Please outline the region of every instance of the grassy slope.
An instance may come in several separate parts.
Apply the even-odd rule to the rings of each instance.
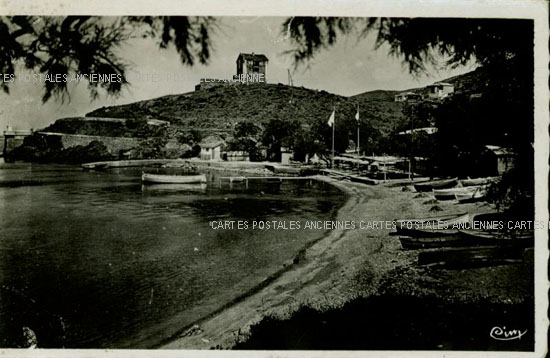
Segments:
[[[102,107],[86,115],[94,117],[136,118],[155,118],[165,120],[185,129],[193,129],[217,131],[231,131],[235,123],[247,119],[263,125],[271,119],[297,119],[306,125],[327,120],[334,106],[337,108],[337,120],[342,118],[353,120],[358,103],[362,120],[367,120],[385,136],[406,120],[403,111],[405,104],[394,102],[394,95],[403,91],[390,91],[380,90],[367,92],[349,97],[309,89],[302,87],[292,87],[280,84],[217,87],[207,90],[166,96],[119,106]],[[481,90],[483,83],[480,71],[473,72],[443,80],[455,84],[456,92],[475,93]],[[410,91],[421,93],[426,92],[426,88],[417,88]]]

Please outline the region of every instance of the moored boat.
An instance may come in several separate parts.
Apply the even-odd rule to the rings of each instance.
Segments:
[[[427,192],[431,191],[435,189],[442,189],[451,188],[457,185],[458,179],[458,178],[454,177],[456,178],[445,179],[426,182],[425,182],[414,184],[414,188],[415,188],[417,192]]]
[[[192,184],[207,183],[206,174],[188,175],[172,175],[156,174],[142,173],[142,181],[145,183],[168,184]]]
[[[191,184],[183,184],[161,183],[143,183],[148,185],[142,185],[142,191],[145,192],[194,192],[192,193],[199,192],[205,192],[207,188],[207,183]]]

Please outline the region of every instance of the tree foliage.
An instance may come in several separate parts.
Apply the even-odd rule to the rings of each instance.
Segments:
[[[192,65],[198,62],[206,64],[210,56],[211,46],[210,34],[215,27],[215,20],[210,17],[119,17],[115,18],[86,16],[53,17],[33,16],[0,17],[0,70],[6,74],[15,74],[20,67],[43,74],[57,74],[61,75],[82,74],[114,75],[117,81],[88,81],[88,87],[92,99],[97,98],[99,89],[105,90],[108,95],[117,96],[128,83],[125,76],[130,64],[119,56],[117,50],[125,41],[139,36],[159,39],[159,47],[165,49],[173,45],[177,50],[184,65]],[[44,90],[42,101],[47,102],[52,96],[61,99],[70,98],[67,88],[67,81],[44,81]],[[0,86],[5,93],[9,93],[10,82],[0,82]]]

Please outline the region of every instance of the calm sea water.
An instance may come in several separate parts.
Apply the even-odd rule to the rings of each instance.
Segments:
[[[332,217],[345,198],[341,192],[329,185],[313,181],[284,181],[280,183],[251,183],[247,189],[243,184],[218,186],[218,176],[228,173],[207,172],[209,180],[206,189],[166,186],[141,187],[140,170],[132,169],[97,172],[86,172],[77,167],[21,164],[0,164],[0,347],[13,347],[22,344],[23,326],[35,332],[40,347],[147,348],[171,337],[183,328],[210,313],[261,283],[265,278],[279,270],[305,246],[324,235],[325,231],[245,230],[213,230],[209,225],[212,220],[326,220]]]

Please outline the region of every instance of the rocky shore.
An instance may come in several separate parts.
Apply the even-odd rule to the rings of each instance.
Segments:
[[[434,349],[461,349],[530,350],[533,343],[533,261],[528,259],[520,264],[458,270],[435,270],[419,266],[417,262],[418,250],[403,250],[397,237],[388,235],[392,229],[380,227],[363,230],[332,230],[330,234],[302,252],[297,258],[263,286],[210,316],[183,330],[180,335],[161,346],[165,349]],[[469,211],[492,211],[492,206],[483,203],[457,204],[450,202],[434,202],[426,195],[387,185],[371,186],[323,177],[317,177],[336,186],[348,194],[348,200],[339,211],[336,220],[380,222],[403,218],[423,217]],[[489,337],[490,327],[505,323],[521,325],[531,333],[516,345],[500,344]],[[376,336],[366,325],[385,326],[371,320],[384,318],[393,319],[401,330],[396,333],[394,329],[380,329],[382,336]],[[435,340],[409,339],[404,336],[396,340],[396,336],[408,334],[422,337],[422,331],[433,336]],[[386,312],[370,317],[370,323],[356,320],[368,313]],[[301,328],[319,334],[312,336],[304,333],[302,341],[296,330]],[[433,334],[446,331],[440,327],[448,327],[455,338]],[[405,315],[404,312],[433,313],[425,317]],[[290,341],[284,339],[285,332],[294,332]],[[465,315],[470,315],[474,320],[459,320]]]

